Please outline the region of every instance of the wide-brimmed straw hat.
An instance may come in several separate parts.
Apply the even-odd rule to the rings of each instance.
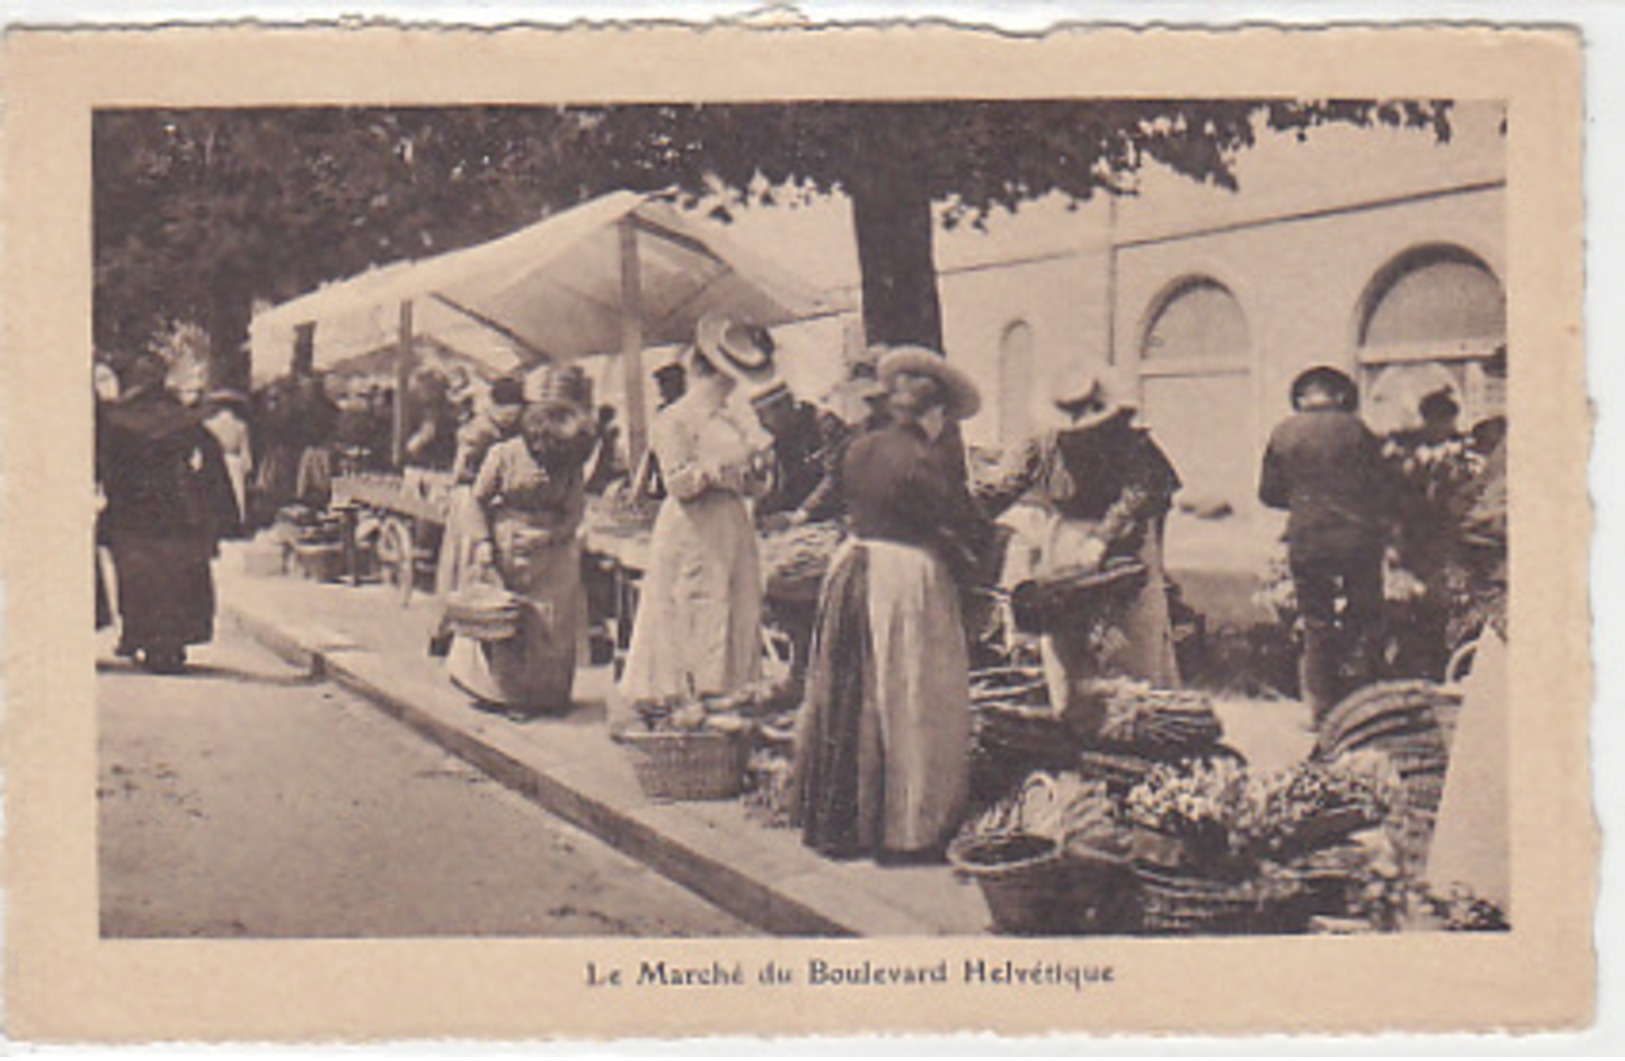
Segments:
[[[1097,360],[1063,362],[1056,370],[1046,396],[1050,407],[1068,415],[1067,426],[1073,429],[1086,429],[1134,412],[1138,405],[1133,388],[1123,371],[1116,367]]]
[[[948,416],[961,420],[974,416],[980,408],[981,400],[979,391],[974,382],[964,373],[949,363],[944,356],[926,348],[917,346],[901,346],[888,349],[878,361],[877,374],[879,382],[889,390],[898,376],[905,374],[929,376],[942,386],[945,396],[945,410]]]
[[[754,390],[771,385],[775,377],[774,357],[776,345],[767,329],[717,313],[707,313],[696,324],[695,344],[699,353],[720,372]]]

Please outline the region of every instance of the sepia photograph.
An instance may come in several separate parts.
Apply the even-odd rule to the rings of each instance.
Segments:
[[[12,744],[42,753],[19,777],[79,817],[20,819],[25,868],[60,875],[63,916],[26,922],[20,949],[67,943],[21,1004],[44,1013],[77,968],[117,988],[85,1013],[46,1026],[215,1034],[696,1034],[749,1027],[795,1030],[1357,1029],[1574,1021],[1586,1010],[1590,865],[1584,664],[1585,474],[1544,472],[1584,450],[1578,327],[1569,323],[1580,232],[1567,226],[1574,99],[1529,90],[1485,34],[1364,38],[1370,77],[1320,78],[1303,35],[1204,42],[1242,71],[1248,47],[1291,57],[1291,76],[1173,77],[1191,33],[1133,38],[1163,77],[1073,78],[1093,38],[686,36],[368,34],[378,70],[292,89],[316,53],[367,55],[360,39],[244,33],[266,49],[207,51],[207,32],[142,41],[154,56],[210,55],[180,89],[145,71],[57,102],[78,155],[58,216],[84,219],[77,259],[25,220],[15,254],[82,270],[56,289],[82,306],[50,385],[65,453],[36,497],[69,520],[7,558],[13,586],[57,570],[17,673],[61,679]],[[520,91],[396,88],[411,47],[487,59],[505,76],[550,55],[560,75]],[[135,983],[186,958],[223,1005],[221,1024],[171,990],[143,1024]],[[732,54],[752,76],[719,92],[630,77],[643,43],[652,73]],[[47,37],[22,54],[23,130],[54,112],[47,101],[52,50]],[[287,1022],[249,997],[300,968],[311,1017]],[[963,81],[885,82],[885,55],[957,61]],[[876,76],[874,90],[817,91],[820,54]],[[1574,42],[1532,34],[1501,42],[1563,72]],[[970,74],[978,54],[1033,71],[1005,92]],[[1388,77],[1435,46],[1459,76]],[[619,76],[581,79],[569,61],[614,55]],[[229,55],[265,59],[263,82],[228,73]],[[1236,1003],[1251,975],[1278,986]]]
[[[536,934],[1172,934],[1506,930],[1509,926],[1505,771],[1506,377],[1504,105],[1485,100],[1081,100],[517,107],[102,110],[94,115],[101,927],[107,936]]]

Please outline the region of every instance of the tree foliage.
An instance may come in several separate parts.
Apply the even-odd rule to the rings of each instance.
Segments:
[[[1151,161],[1198,181],[1234,188],[1234,160],[1266,130],[1303,136],[1324,123],[1385,124],[1449,135],[1448,102],[1233,100],[1211,101],[1060,100],[891,103],[819,102],[578,107],[358,108],[104,111],[93,125],[97,344],[131,349],[177,318],[205,322],[218,360],[237,357],[253,298],[281,299],[373,265],[471,245],[606,190],[676,188],[692,202],[711,201],[724,217],[730,204],[769,204],[841,191],[853,198],[870,338],[938,344],[941,335],[931,251],[934,204],[946,224],[981,223],[992,213],[1056,191],[1077,199],[1132,190],[1133,175]]]

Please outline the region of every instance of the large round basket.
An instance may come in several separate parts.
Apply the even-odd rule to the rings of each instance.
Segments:
[[[1017,935],[1041,935],[1068,931],[1073,918],[1068,868],[1063,848],[1053,839],[1020,832],[1007,832],[959,838],[949,847],[948,859],[958,872],[978,882],[998,933]]]
[[[1119,558],[1111,561],[1102,569],[1075,569],[1057,572],[1018,586],[1012,594],[1011,609],[1017,628],[1034,634],[1065,628],[1088,622],[1101,608],[1130,597],[1145,585],[1149,571],[1142,562],[1132,558]]]
[[[1136,861],[1135,869],[1142,891],[1142,928],[1149,933],[1179,935],[1302,932],[1306,913],[1298,901],[1303,885],[1289,880],[1264,881],[1256,879],[1235,882],[1193,875],[1164,866]]]
[[[498,642],[508,640],[518,635],[521,626],[522,604],[517,597],[499,587],[475,584],[456,591],[447,596],[444,615],[447,628],[455,634],[483,642]]]
[[[707,730],[682,731],[630,732],[622,735],[621,741],[629,750],[635,774],[642,789],[649,798],[658,800],[691,801],[732,799],[742,792],[750,746],[740,736]]]

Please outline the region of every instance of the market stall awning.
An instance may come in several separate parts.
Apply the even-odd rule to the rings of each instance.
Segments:
[[[324,287],[259,314],[253,324],[256,375],[266,379],[288,369],[296,326],[315,323],[315,366],[323,369],[395,342],[400,304],[412,302],[414,330],[501,371],[520,364],[625,350],[628,305],[634,307],[642,346],[652,347],[687,341],[699,316],[715,309],[768,326],[835,313],[839,307],[776,267],[727,242],[707,223],[686,216],[658,197],[623,191],[595,199],[485,244],[423,260],[387,266]],[[635,278],[624,274],[629,262],[635,264]]]

